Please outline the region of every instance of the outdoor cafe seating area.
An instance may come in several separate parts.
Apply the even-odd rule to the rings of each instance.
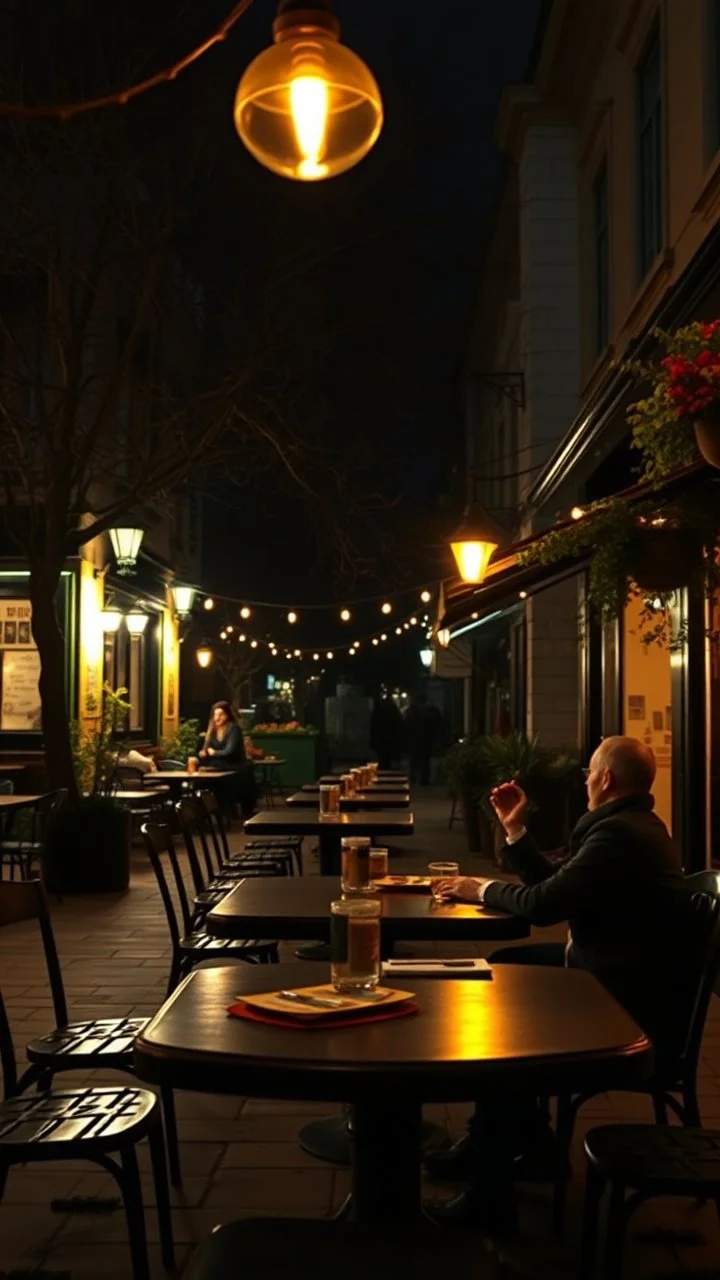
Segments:
[[[130,890],[123,894],[57,896],[42,886],[43,836],[60,796],[0,794],[3,875],[0,896],[0,1035],[5,1101],[0,1107],[0,1178],[9,1170],[0,1210],[0,1273],[138,1280],[170,1273],[205,1280],[242,1276],[359,1274],[431,1276],[443,1265],[468,1276],[649,1276],[672,1268],[712,1266],[720,1250],[715,1204],[720,1196],[720,1069],[720,1018],[713,993],[718,934],[718,888],[710,874],[698,878],[697,951],[683,1045],[674,1077],[654,1075],[652,1043],[588,972],[482,962],[505,943],[522,944],[532,933],[521,918],[436,896],[437,877],[453,873],[508,875],[467,854],[460,829],[447,830],[448,800],[443,788],[413,789],[405,774],[362,767],[349,784],[333,772],[292,793],[274,768],[270,803],[244,823],[227,821],[219,776],[169,766],[148,777],[118,779],[136,810]],[[462,1136],[473,1102],[501,1081],[545,1095],[574,1169],[570,1181],[518,1187],[519,1233],[484,1247],[478,1234],[433,1224],[423,1204],[449,1191],[422,1174],[423,1152]],[[25,808],[33,818],[13,830],[13,815]],[[297,1271],[299,1253],[313,1262]]]

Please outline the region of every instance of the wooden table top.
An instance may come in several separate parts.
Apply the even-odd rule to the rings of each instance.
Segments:
[[[254,765],[263,766],[281,766],[287,763],[285,759],[276,757],[263,757],[261,758],[252,758],[248,761]]]
[[[0,775],[21,772],[32,766],[29,763],[16,763],[0,764]]]
[[[331,821],[321,821],[316,810],[296,808],[294,810],[282,809],[260,811],[245,822],[244,829],[249,835],[266,834],[325,835],[331,838],[355,835],[412,835],[414,831],[414,817],[411,812],[375,811],[364,813],[341,813],[338,818]]]
[[[158,788],[153,788],[148,786],[143,790],[129,790],[119,789],[111,794],[113,798],[119,801],[125,801],[129,802],[138,801],[146,801],[154,797],[159,798],[166,797],[169,793],[169,787],[165,786]]]
[[[143,780],[145,784],[151,785],[156,781],[179,782],[201,780],[224,778],[233,776],[237,773],[236,769],[221,770],[209,769],[203,769],[192,772],[185,770],[159,770],[146,774]]]
[[[42,797],[39,795],[14,795],[0,795],[0,808],[6,808],[10,809],[33,805]]]
[[[405,979],[388,981],[387,986],[413,992],[421,1011],[416,1016],[362,1027],[278,1028],[229,1017],[225,1009],[239,995],[319,983],[329,976],[326,967],[317,963],[252,966],[240,962],[230,966],[207,965],[193,970],[134,1042],[134,1065],[139,1079],[172,1087],[235,1095],[355,1102],[379,1096],[430,1101],[472,1100],[482,1095],[483,1087],[497,1080],[543,1090],[622,1087],[650,1076],[653,1049],[644,1033],[591,974],[584,971],[525,966],[496,966],[491,981]]]
[[[409,808],[409,794],[405,792],[383,792],[375,795],[365,792],[351,797],[340,797],[341,810],[367,809],[398,808]],[[312,791],[302,790],[294,793],[286,798],[286,804],[297,807],[313,808],[317,809],[319,804],[319,787]]]
[[[301,877],[250,877],[239,882],[206,917],[206,927],[213,935],[230,938],[269,937],[285,939],[325,939],[329,938],[330,902],[342,896],[340,882],[335,876],[313,876]],[[378,894],[382,904],[382,929],[384,941],[493,941],[526,938],[530,927],[523,919],[499,911],[464,903],[435,904],[426,892],[404,892],[395,889]]]

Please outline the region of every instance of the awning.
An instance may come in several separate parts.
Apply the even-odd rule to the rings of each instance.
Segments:
[[[468,585],[457,579],[445,583],[443,597],[444,609],[438,619],[437,628],[448,630],[481,618],[486,614],[550,587],[585,569],[589,563],[589,553],[547,565],[538,564],[524,565],[520,563],[520,554],[539,543],[551,531],[558,531],[571,526],[574,521],[566,520],[530,537],[516,542],[499,558],[490,563],[482,585]],[[660,486],[647,483],[638,484],[612,496],[629,501],[639,501],[652,492],[666,495],[692,477],[699,476],[708,471],[707,465],[699,461],[676,473]]]

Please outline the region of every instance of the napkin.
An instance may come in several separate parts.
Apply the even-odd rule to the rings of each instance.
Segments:
[[[416,1003],[409,1001],[383,1009],[368,1007],[367,1012],[363,1011],[339,1018],[319,1016],[311,1021],[298,1019],[290,1009],[286,1015],[269,1014],[238,1001],[228,1006],[227,1011],[231,1016],[254,1022],[286,1029],[338,1029],[401,1018],[417,1014],[420,1010]]]

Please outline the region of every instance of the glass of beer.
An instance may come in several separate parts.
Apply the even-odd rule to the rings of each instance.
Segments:
[[[331,902],[330,948],[331,952],[331,983],[338,992],[375,988],[379,982],[381,970],[380,945],[380,925],[381,903],[376,899],[348,898]]]
[[[373,882],[380,880],[388,875],[388,848],[371,848],[369,853],[370,863],[370,877]]]
[[[341,883],[343,893],[352,894],[373,892],[370,875],[370,839],[366,837],[347,837],[342,839],[341,846]]]
[[[459,864],[455,862],[433,862],[429,864],[429,873],[431,882],[430,886],[432,898],[436,901],[443,901],[444,897],[439,890],[439,885],[442,880],[459,877]]]
[[[340,786],[335,784],[323,785],[321,784],[319,788],[319,816],[321,820],[337,820],[340,815]]]
[[[187,759],[187,773],[195,773],[198,769],[199,761],[197,757],[192,756]]]
[[[357,767],[350,770],[351,775],[353,779],[354,794],[361,790],[363,786],[362,777],[362,771]]]
[[[354,795],[354,779],[351,773],[346,773],[341,776],[341,783],[343,787],[343,794],[346,799]]]

